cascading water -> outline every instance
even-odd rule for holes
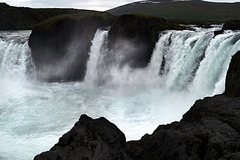
[[[85,77],[85,81],[92,83],[90,84],[97,83],[98,80],[96,79],[99,77],[99,73],[97,71],[98,65],[101,60],[102,62],[103,56],[103,54],[101,54],[102,48],[104,44],[104,42],[107,38],[108,34],[108,31],[102,31],[99,29],[98,29],[95,35],[95,37],[92,42],[92,45],[90,51],[91,55],[87,65],[87,69]]]
[[[192,85],[192,89],[196,92],[201,92],[197,94],[203,95],[202,96],[207,94],[205,93],[211,94],[216,93],[214,94],[220,93],[224,91],[225,79],[229,63],[230,63],[231,57],[233,55],[239,50],[240,50],[240,36],[239,32],[226,31],[225,34],[219,35],[214,38],[210,43],[205,53],[205,57],[201,63],[195,77],[194,81]]]
[[[30,32],[31,31],[23,31],[18,33],[12,32],[1,32],[0,47],[0,74],[1,78],[10,77],[14,77],[14,79],[24,79],[28,77],[26,76],[34,76],[29,74],[30,72],[27,71],[28,69],[32,71],[31,74],[33,73],[35,69],[33,64],[32,62],[30,50],[28,46],[28,39]]]
[[[98,30],[93,39],[84,82],[52,83],[48,83],[40,82],[35,79],[35,70],[32,62],[30,50],[28,46],[28,38],[31,31],[11,32],[0,32],[0,136],[0,160],[28,160],[33,159],[33,156],[43,151],[47,150],[55,144],[60,136],[69,130],[78,119],[81,114],[87,114],[93,118],[104,116],[117,125],[126,135],[128,140],[134,139],[138,139],[146,133],[150,133],[160,124],[170,123],[170,122],[181,119],[181,116],[186,112],[196,99],[209,95],[221,93],[224,89],[225,78],[228,66],[232,55],[238,50],[240,50],[240,32],[227,31],[222,34],[215,36],[213,32],[217,28],[205,29],[198,29],[195,31],[165,31],[160,34],[149,65],[143,69],[134,69],[126,65],[120,65],[124,55],[120,50],[116,55],[107,50],[106,46],[108,31]],[[127,47],[134,47],[129,44]]]

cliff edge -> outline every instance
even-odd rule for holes
[[[36,64],[37,76],[39,80],[48,81],[80,81],[84,79],[92,40],[98,28],[109,29],[107,49],[113,56],[120,52],[125,54],[120,63],[122,65],[128,64],[134,68],[147,66],[150,60],[155,44],[158,39],[159,31],[170,29],[181,29],[185,28],[175,24],[169,23],[165,19],[150,16],[138,15],[130,15],[114,16],[106,12],[86,11],[78,14],[59,16],[50,19],[37,25],[34,27],[29,39],[29,43],[32,53],[33,60]]]

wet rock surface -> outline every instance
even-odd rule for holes
[[[227,74],[225,88],[225,94],[232,97],[240,97],[240,51],[238,51],[232,58],[232,60],[229,67]]]

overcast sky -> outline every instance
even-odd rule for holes
[[[130,3],[136,1],[140,1],[138,0],[0,0],[0,2],[5,2],[10,5],[15,6],[20,6],[36,8],[69,8],[88,9],[97,10],[102,11],[119,6],[125,4]],[[240,2],[240,0],[206,0],[204,1],[221,2]]]

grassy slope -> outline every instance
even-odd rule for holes
[[[53,8],[49,9],[35,9],[23,7],[14,7],[10,6],[5,3],[0,3],[0,30],[5,30],[28,29],[32,29],[34,25],[43,21],[51,17],[67,14],[75,14],[77,13],[84,12],[84,10],[70,9],[57,9]]]
[[[196,1],[184,2],[180,2],[158,3],[134,3],[122,6],[109,10],[107,11],[113,14],[120,15],[118,14],[137,13],[141,13],[156,16],[162,17],[168,20],[181,20],[189,22],[222,22],[236,19],[240,20],[240,3],[213,3],[195,0]]]
[[[100,17],[104,20],[107,20],[112,19],[112,20],[116,18],[117,17],[107,12],[92,11],[88,10],[79,10],[78,13],[72,14],[67,14],[55,16],[50,18],[35,25],[34,27],[39,29],[42,30],[48,31],[53,30],[60,24],[57,24],[66,20],[71,20],[72,22],[76,22],[84,19],[85,18],[91,17],[92,18],[96,17]],[[74,25],[73,23],[72,25]]]
[[[150,3],[146,4],[140,3],[134,3],[122,6],[109,10],[108,12],[118,15],[132,13],[140,13],[164,18],[171,21],[183,23],[183,21],[188,22],[211,22],[209,23],[218,22],[223,22],[231,20],[240,20],[240,3],[215,3],[205,2],[198,0],[194,0],[191,2],[179,2],[157,3],[152,4]],[[14,7],[10,6],[5,3],[0,3],[0,30],[11,30],[32,29],[36,24],[40,23],[49,18],[56,16],[70,14],[78,14],[76,13],[84,14],[90,12],[85,10],[69,9],[34,9],[22,7]],[[163,1],[161,0],[153,0],[156,1]],[[166,0],[164,1],[170,1]]]

